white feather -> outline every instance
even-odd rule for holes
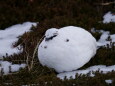
[[[81,67],[89,61],[96,53],[97,46],[95,38],[87,31],[79,27],[69,26],[67,27],[65,27],[58,30],[59,29],[51,29],[47,30],[45,36],[46,36],[39,46],[38,49],[38,56],[40,63],[44,66],[46,66],[50,68],[54,68],[57,72],[71,71],[77,69]],[[49,37],[53,37],[53,38],[47,41],[46,38],[51,38]],[[57,34],[54,38],[53,35],[56,33]]]

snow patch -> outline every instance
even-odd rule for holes
[[[97,66],[93,66],[83,70],[78,70],[70,72],[61,73],[57,75],[58,78],[63,79],[66,77],[68,79],[70,79],[70,77],[74,79],[75,79],[75,75],[78,74],[78,75],[83,74],[81,75],[85,74],[88,74],[90,71],[90,76],[93,77],[96,75],[92,72],[100,71],[99,72],[103,71],[104,72],[101,72],[105,74],[114,70],[115,72],[115,65],[111,66],[99,65],[95,65]]]
[[[20,68],[25,68],[26,66],[26,64],[13,64],[7,61],[0,61],[0,76],[2,71],[4,75],[11,73],[9,72],[14,72],[19,71]]]
[[[115,22],[115,15],[114,15],[110,12],[106,13],[103,17],[104,18],[103,23],[106,23]]]
[[[22,52],[23,49],[19,50],[18,48],[20,48],[20,46],[15,47],[14,49],[13,44],[14,43],[17,41],[18,41],[18,37],[21,35],[22,35],[26,32],[30,31],[30,28],[33,26],[31,25],[36,26],[37,24],[38,23],[28,22],[24,22],[26,23],[14,25],[5,29],[6,30],[0,30],[0,58],[3,58],[1,57],[6,55],[6,53],[9,55],[11,55],[15,53],[19,53]]]
[[[93,28],[92,27],[91,32],[95,33],[96,32],[103,34],[99,37],[101,38],[97,41],[97,45],[98,47],[103,46],[107,47],[108,44],[110,48],[113,46],[115,46],[115,34],[110,34],[110,32],[108,31],[100,30],[96,30]]]
[[[114,81],[110,79],[104,81],[108,84],[110,84]]]

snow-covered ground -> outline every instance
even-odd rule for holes
[[[3,71],[4,76],[5,75],[11,73],[9,72],[14,72],[19,71],[20,68],[25,68],[26,64],[12,64],[11,62],[5,61],[0,61],[0,76]]]
[[[110,84],[114,81],[110,79],[104,81],[108,84]]]
[[[106,23],[115,22],[115,15],[110,12],[106,13],[103,17],[104,18],[103,23]]]
[[[100,37],[100,38],[97,42],[98,47],[103,46],[105,46],[106,48],[107,44],[111,47],[111,46],[115,46],[115,42],[114,44],[115,40],[115,34],[110,34],[110,32],[109,31],[99,30],[95,30],[94,28],[90,30],[94,33],[97,32],[102,34]]]
[[[0,59],[2,60],[2,57],[6,55],[7,52],[7,55],[11,55],[15,53],[17,53],[17,54],[23,51],[23,49],[19,50],[18,48],[21,46],[15,47],[13,47],[13,45],[17,40],[18,42],[18,37],[22,35],[26,32],[30,31],[31,28],[33,24],[35,27],[37,24],[38,23],[30,22],[24,22],[26,23],[14,25],[3,30],[0,30]],[[9,69],[11,72],[15,72],[17,71],[21,68],[23,68],[27,65],[25,64],[13,64],[7,61],[1,61],[0,62],[0,72],[3,71],[5,75],[6,74],[9,74]]]
[[[95,65],[97,66],[93,66],[83,70],[79,70],[70,72],[61,73],[57,75],[58,78],[63,79],[64,79],[65,75],[67,79],[70,79],[70,77],[74,79],[75,79],[75,75],[77,74],[81,75],[79,74],[88,74],[90,71],[90,76],[93,77],[96,75],[92,73],[98,71],[100,72],[103,71],[103,73],[111,72],[113,69],[115,72],[115,65],[111,66],[99,65]]]
[[[8,55],[12,55],[12,54],[21,52],[23,49],[21,50],[17,49],[21,46],[18,46],[14,48],[13,45],[18,39],[18,37],[22,35],[26,32],[30,31],[30,29],[32,26],[32,25],[36,26],[37,24],[38,23],[28,22],[24,22],[26,23],[14,25],[5,29],[6,30],[0,30],[0,58],[3,58],[1,57],[6,55],[7,52]]]

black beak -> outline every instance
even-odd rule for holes
[[[58,35],[55,35],[48,38],[45,38],[45,41],[47,41],[51,40]]]

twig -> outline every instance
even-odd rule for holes
[[[109,2],[105,3],[101,3],[101,5],[109,5],[115,3],[115,2]]]
[[[31,63],[30,69],[32,69],[33,68],[34,58],[37,51],[39,45],[44,37],[43,35],[42,37],[38,42],[34,50]]]
[[[108,2],[104,3],[96,3],[96,5],[100,5],[104,6],[112,4],[114,4],[115,2]]]

